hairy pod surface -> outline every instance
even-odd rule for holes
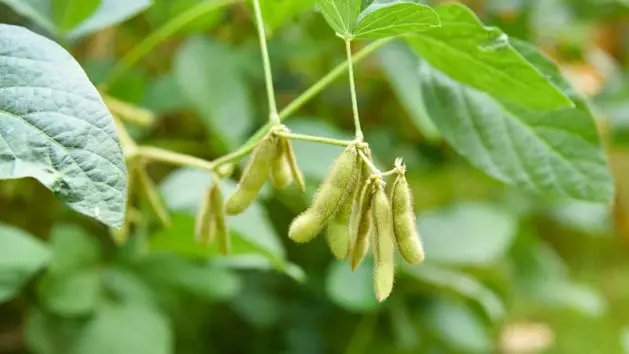
[[[348,196],[344,200],[338,211],[330,221],[327,226],[325,235],[327,243],[336,259],[341,260],[345,260],[348,255],[350,246],[351,232],[350,230],[353,207],[353,190],[348,190],[347,192]]]
[[[362,188],[357,206],[358,206],[358,210],[356,218],[356,226],[354,229],[354,234],[352,238],[351,257],[350,263],[352,270],[357,269],[368,251],[369,243],[369,233],[372,227],[372,222],[371,207],[374,191],[372,182],[369,178]]]
[[[271,180],[274,187],[278,189],[283,189],[287,187],[292,181],[292,170],[287,154],[285,141],[286,143],[287,139],[283,137],[276,137],[276,153],[271,165]]]
[[[222,254],[229,254],[231,247],[231,242],[227,228],[223,197],[218,184],[215,184],[210,190],[209,200],[211,207],[213,219],[213,229],[217,243],[218,251]]]
[[[400,174],[396,179],[393,186],[391,196],[392,202],[391,202],[394,233],[398,249],[402,257],[410,264],[420,264],[424,259],[424,252],[420,237],[416,227],[415,216],[412,204],[412,195],[406,179],[404,175]]]
[[[369,181],[371,173],[369,167],[365,162],[359,154],[358,158],[359,162],[359,167],[360,171],[359,172],[357,186],[355,192],[354,199],[356,204],[359,205],[360,203],[361,194],[364,188],[365,184]],[[362,149],[362,151],[365,156],[371,161],[371,152],[369,148]]]
[[[301,243],[308,242],[315,238],[332,217],[336,214],[340,206],[350,193],[348,193],[353,184],[357,170],[357,151],[355,145],[352,144],[346,148],[332,166],[328,175],[322,183],[314,197],[310,208],[293,220],[289,229],[289,238]]]
[[[391,212],[388,199],[384,190],[385,189],[379,186],[373,197],[372,204],[372,211],[375,229],[373,242],[374,264],[374,290],[377,300],[381,302],[389,296],[393,288],[394,276],[394,254],[395,246],[391,216]]]
[[[216,186],[214,185],[205,191],[203,198],[196,217],[195,230],[195,235],[197,242],[204,245],[208,245],[212,242],[213,230],[214,222],[213,209],[211,201],[212,193],[212,189]]]
[[[250,206],[257,196],[260,190],[268,178],[271,164],[276,156],[276,139],[273,135],[269,134],[261,141],[253,152],[244,171],[241,179],[235,190],[226,202],[225,209],[228,214],[232,215],[241,213]]]
[[[289,162],[292,178],[302,192],[305,192],[306,188],[305,182],[303,174],[299,168],[297,162],[294,151],[292,145],[288,139],[283,139],[282,143],[284,146],[284,150],[286,154],[286,158]]]

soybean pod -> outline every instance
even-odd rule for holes
[[[398,249],[402,257],[410,264],[420,264],[424,259],[424,251],[421,243],[420,236],[416,228],[415,216],[412,204],[412,196],[406,179],[403,173],[400,173],[395,181],[391,192],[393,225],[394,233]]]
[[[384,301],[390,294],[392,290],[394,281],[394,268],[395,264],[394,259],[394,239],[390,208],[388,199],[382,186],[378,186],[372,201],[372,210],[375,229],[373,242],[374,266],[374,290],[377,300],[380,302]]]
[[[276,153],[271,165],[271,180],[274,187],[278,189],[282,189],[289,185],[292,181],[292,172],[290,163],[287,157],[286,144],[287,139],[283,137],[276,137]]]
[[[231,242],[226,223],[226,217],[224,208],[223,197],[218,184],[215,184],[210,191],[210,196],[209,196],[213,217],[213,229],[217,243],[217,248],[221,254],[229,254],[231,247]]]
[[[356,225],[352,239],[351,259],[350,263],[352,270],[357,269],[365,256],[369,246],[369,235],[372,225],[371,207],[373,196],[373,183],[371,179],[368,179],[364,185],[360,193],[359,202],[357,203],[358,209],[356,220]]]

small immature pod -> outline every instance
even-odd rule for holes
[[[229,254],[231,247],[231,240],[230,240],[226,222],[226,217],[224,207],[223,197],[218,184],[215,184],[210,191],[209,199],[213,215],[213,229],[217,242],[217,248],[221,254]]]
[[[212,241],[213,236],[214,220],[213,207],[211,202],[212,194],[212,189],[216,187],[214,185],[205,191],[204,195],[196,217],[195,230],[195,235],[197,242],[203,245],[209,245]]]
[[[294,219],[289,229],[289,237],[296,242],[303,243],[311,241],[337,212],[344,199],[352,195],[347,191],[352,187],[357,171],[357,153],[356,146],[352,144],[348,146],[336,161],[330,170],[330,172],[319,188],[313,199],[311,207],[303,213]]]
[[[383,187],[379,187],[373,198],[372,205],[372,210],[375,228],[373,244],[374,262],[374,290],[377,300],[380,302],[384,301],[390,294],[392,290],[394,281],[394,268],[395,264],[394,257],[394,237],[389,202]]]
[[[350,229],[351,219],[353,208],[353,194],[348,193],[348,197],[346,197],[335,216],[330,220],[327,226],[325,236],[326,236],[326,240],[334,256],[339,260],[344,260],[347,258],[350,246],[350,240],[351,236]]]
[[[283,137],[276,137],[276,155],[271,165],[271,180],[274,187],[278,189],[282,189],[289,185],[292,181],[292,172],[290,163],[287,156],[286,146],[285,142],[287,139]]]
[[[416,227],[414,211],[412,205],[412,196],[406,179],[403,173],[400,173],[394,183],[391,194],[392,196],[392,207],[393,227],[398,249],[402,257],[410,264],[420,264],[424,259],[424,251]]]
[[[137,181],[141,187],[144,194],[159,220],[166,227],[170,227],[172,223],[170,216],[160,197],[156,187],[143,166],[136,167],[137,175]]]
[[[253,152],[243,173],[241,180],[232,195],[227,199],[225,207],[226,213],[232,215],[242,213],[254,200],[267,179],[269,174],[269,168],[276,155],[276,138],[270,134],[261,140],[256,148]]]
[[[365,256],[369,246],[369,238],[368,236],[371,229],[372,223],[371,207],[374,189],[372,180],[368,179],[364,185],[360,194],[358,205],[358,212],[356,218],[356,225],[352,241],[351,259],[350,263],[352,270],[357,269]]]
[[[292,176],[293,179],[302,192],[305,192],[306,188],[305,182],[303,174],[299,168],[297,162],[294,151],[289,139],[284,139],[282,143],[285,144],[283,148],[286,154],[286,157],[289,163]]]

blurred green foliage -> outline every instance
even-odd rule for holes
[[[163,229],[145,204],[133,212],[139,222],[128,244],[115,246],[106,228],[72,212],[31,179],[0,182],[0,353],[68,354],[323,353],[629,353],[629,199],[627,142],[629,93],[626,83],[629,7],[624,0],[477,0],[467,2],[487,24],[499,26],[510,36],[530,40],[552,57],[578,90],[589,96],[618,186],[614,205],[550,199],[497,182],[470,165],[445,143],[434,127],[452,116],[429,117],[421,97],[422,83],[416,57],[397,42],[388,44],[355,69],[364,129],[377,161],[389,165],[397,155],[405,158],[428,260],[420,266],[401,265],[391,299],[380,305],[373,298],[370,260],[353,273],[346,265],[333,260],[321,238],[306,246],[286,241],[287,225],[303,208],[342,148],[296,141],[296,155],[309,183],[305,197],[294,188],[279,192],[267,187],[258,201],[243,214],[229,219],[234,251],[228,257],[194,243],[194,214],[210,178],[204,171],[153,164],[149,168],[173,217],[173,227]],[[236,4],[196,20],[168,38],[109,87],[110,95],[153,111],[158,119],[151,127],[129,127],[136,141],[212,159],[240,146],[266,119],[265,98],[255,26],[247,4]],[[19,24],[60,41],[78,59],[96,86],[108,80],[114,65],[148,35],[167,22],[208,0],[83,0],[0,0],[0,22]],[[270,36],[269,46],[280,108],[345,59],[343,47],[309,0],[263,0],[262,6]],[[346,80],[338,80],[286,122],[294,132],[344,138],[352,135],[352,115]],[[224,181],[225,195],[235,183]]]

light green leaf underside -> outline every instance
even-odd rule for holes
[[[0,223],[0,303],[5,301],[16,295],[27,281],[50,260],[50,252],[39,240],[19,229]]]
[[[377,3],[370,6],[361,14],[357,24],[352,32],[352,37],[356,39],[371,39],[387,37],[429,30],[440,26],[439,16],[431,7],[411,2],[401,1],[400,2],[384,3]]]
[[[140,13],[153,4],[151,0],[101,0],[101,3],[97,10],[88,18],[72,29],[67,35],[70,38],[74,39],[86,36],[99,30],[124,21]]]
[[[119,226],[122,222],[125,210],[127,173],[113,120],[97,91],[73,57],[55,43],[20,27],[0,24],[0,179],[10,179],[32,177],[38,180],[76,211],[95,218],[110,226]]]
[[[361,10],[361,0],[317,0],[316,3],[328,24],[334,29],[334,31],[342,35],[347,35],[351,34],[354,26]]]
[[[609,202],[613,198],[614,188],[605,155],[600,145],[592,117],[585,103],[562,77],[558,69],[531,46],[518,43],[517,47],[526,58],[538,67],[557,87],[561,87],[572,98],[576,108],[567,108],[544,112],[532,111],[507,101],[494,98],[485,93],[456,81],[425,62],[421,64],[420,75],[423,79],[423,92],[428,112],[444,136],[460,154],[469,159],[472,164],[499,180],[543,194],[549,194],[559,197],[593,201]]]
[[[433,67],[443,72],[453,79],[495,97],[501,98],[534,110],[549,110],[569,107],[573,104],[563,93],[519,54],[509,43],[508,36],[497,28],[485,27],[478,19],[471,10],[460,4],[441,5],[437,9],[442,24],[440,28],[420,33],[406,39],[413,49]]]

